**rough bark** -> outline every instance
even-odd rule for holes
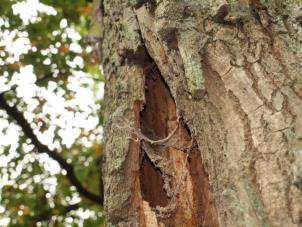
[[[301,4],[297,1],[248,1],[158,0],[103,0],[103,63],[107,81],[105,94],[106,108],[104,176],[104,205],[109,225],[124,226],[298,226],[302,224],[302,83],[301,22]]]

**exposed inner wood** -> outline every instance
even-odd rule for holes
[[[195,148],[192,153],[188,167],[191,175],[193,187],[194,201],[194,215],[197,220],[199,225],[204,226],[219,226],[217,215],[217,211],[212,197],[211,195],[211,191],[208,179],[208,175],[205,170],[202,163],[202,159],[200,155],[199,150]]]
[[[145,95],[146,99],[146,103],[144,109],[141,113],[141,129],[143,134],[152,139],[161,139],[166,137],[169,132],[168,122],[172,121],[176,122],[175,105],[172,98],[169,93],[169,91],[166,87],[156,68],[150,68],[146,70],[145,86],[146,84],[146,91]],[[146,155],[147,154],[142,154],[143,162],[142,160],[140,180],[143,199],[147,201],[153,209],[157,206],[164,207],[168,205],[168,199],[167,193],[164,189],[162,174],[154,165]],[[173,224],[173,217],[169,217],[163,221],[166,225]],[[164,155],[168,155],[166,151],[159,151],[157,152],[165,152]],[[168,112],[172,110],[174,114]]]
[[[161,206],[163,207],[167,205],[168,203],[168,198],[166,193],[164,189],[164,184],[162,176],[162,174],[159,169],[155,167],[148,157],[145,154],[141,165],[141,187],[143,199],[149,202],[151,207]]]
[[[167,175],[162,172],[148,157],[146,153],[142,150],[141,155],[140,181],[142,197],[149,205],[156,214],[157,220],[157,224],[163,224],[166,226],[173,226],[180,223],[185,226],[218,226],[217,213],[212,200],[210,187],[207,174],[204,169],[201,158],[200,151],[195,143],[193,143],[190,133],[186,126],[182,123],[177,121],[176,106],[168,87],[165,83],[156,67],[146,69],[145,87],[146,91],[146,103],[140,115],[140,122],[142,133],[150,139],[157,140],[167,137],[179,123],[180,124],[178,129],[165,146],[152,146],[157,153],[167,160],[166,164],[172,176],[171,184],[168,188],[164,186]],[[164,213],[157,212],[159,206]],[[167,206],[175,208],[168,210]],[[149,226],[150,222],[145,224]],[[151,219],[147,217],[146,220]]]

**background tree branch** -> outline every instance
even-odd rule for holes
[[[40,142],[37,137],[34,133],[30,125],[24,117],[22,113],[18,110],[16,106],[12,106],[8,105],[7,101],[4,96],[5,96],[5,92],[0,94],[0,108],[6,111],[9,116],[15,120],[17,124],[21,127],[25,135],[30,139],[31,139],[32,143],[36,148],[38,153],[46,153],[50,157],[58,162],[61,168],[65,170],[67,174],[66,175],[71,184],[75,186],[80,195],[86,198],[95,203],[103,205],[103,200],[102,191],[99,196],[89,191],[85,188],[83,186],[76,176],[75,174],[73,165],[69,164],[65,159],[61,157],[59,153],[55,150],[51,150],[45,145]]]
[[[45,212],[35,217],[33,217],[31,218],[33,222],[36,222],[34,223],[50,220],[53,216],[57,215],[55,214],[50,211],[49,212]],[[64,215],[68,213],[73,210],[76,210],[80,208],[80,204],[78,203],[76,204],[69,205],[67,206],[62,208],[60,214],[60,215]]]

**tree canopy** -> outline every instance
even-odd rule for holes
[[[98,43],[99,38],[97,9],[98,1],[80,0],[75,1],[45,0],[2,0],[0,6],[0,202],[0,225],[17,226],[99,226],[104,222],[102,210],[101,167],[102,148],[103,98],[104,79],[101,71]]]

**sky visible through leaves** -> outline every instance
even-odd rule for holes
[[[0,8],[0,93],[5,92],[5,98],[10,106],[16,106],[30,125],[39,141],[51,150],[57,150],[61,156],[74,166],[76,175],[84,187],[98,195],[99,191],[100,168],[98,161],[102,153],[102,118],[104,81],[97,47],[97,31],[91,30],[94,20],[94,10],[97,1],[74,1],[2,0]],[[5,111],[0,108],[0,226],[100,226],[103,222],[101,206],[81,197],[74,186],[66,179],[66,173],[57,162],[44,153],[39,153],[15,120]],[[66,213],[66,208],[79,203],[78,208]]]

